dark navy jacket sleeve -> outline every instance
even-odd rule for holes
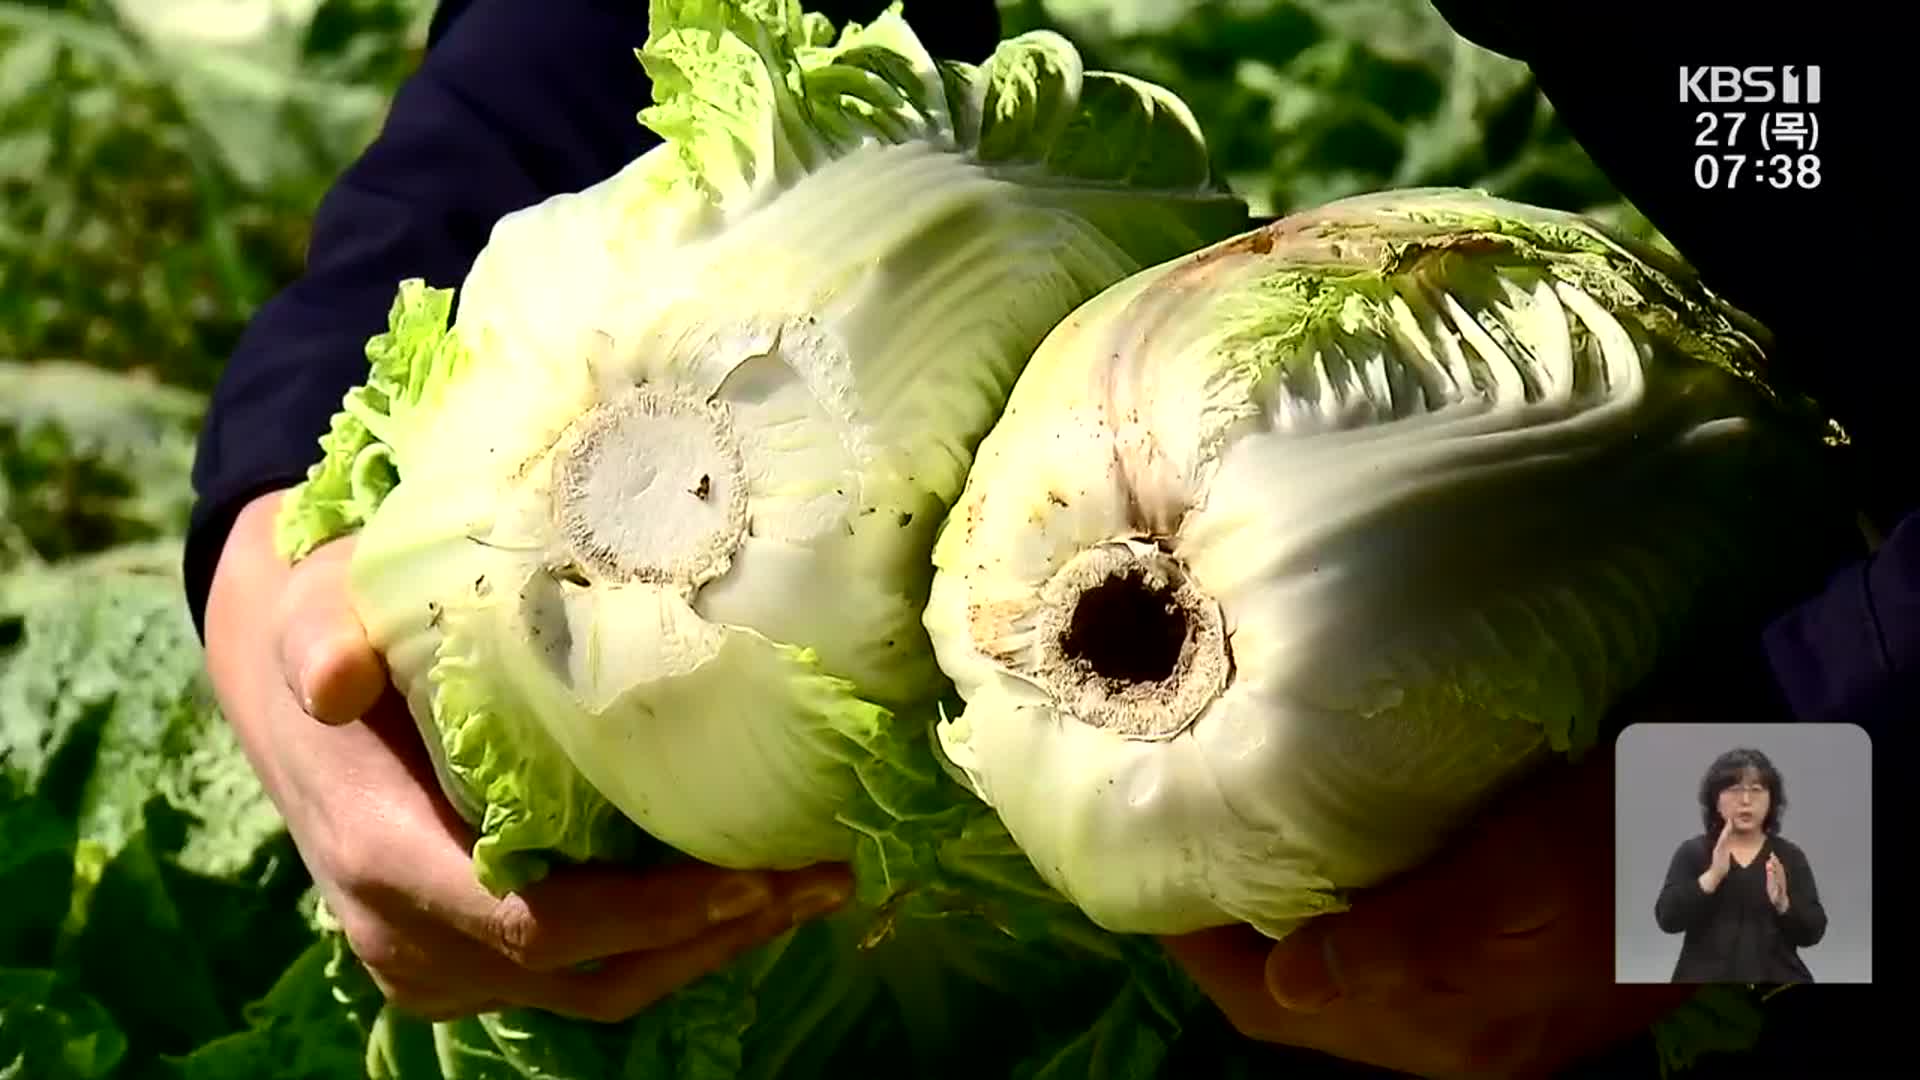
[[[203,628],[206,598],[218,556],[240,508],[260,494],[299,482],[319,455],[318,442],[346,391],[366,377],[364,343],[382,329],[399,280],[416,276],[442,287],[459,285],[498,218],[555,194],[584,188],[606,178],[657,141],[635,118],[650,101],[650,88],[634,51],[646,39],[646,5],[629,0],[448,0],[437,9],[424,62],[396,95],[380,135],[334,185],[315,212],[304,274],[259,309],[234,351],[213,394],[193,469],[196,501],[185,549],[185,584],[195,624]],[[914,5],[908,16],[936,56],[983,60],[999,38],[997,14],[991,0],[955,0],[940,5]],[[872,18],[886,0],[845,0],[808,5],[839,20]]]
[[[1491,51],[1528,64],[1545,98],[1619,191],[1656,225],[1714,289],[1770,327],[1781,369],[1849,430],[1849,495],[1876,520],[1892,524],[1883,543],[1868,559],[1841,568],[1800,605],[1777,615],[1745,650],[1757,670],[1770,672],[1783,713],[1802,720],[1856,721],[1873,730],[1899,716],[1920,716],[1920,473],[1915,424],[1897,415],[1899,363],[1873,337],[1884,329],[1870,318],[1835,317],[1859,307],[1853,275],[1835,271],[1833,226],[1870,201],[1864,184],[1885,165],[1867,160],[1864,127],[1876,97],[1855,78],[1872,67],[1857,56],[1859,34],[1845,41],[1805,12],[1764,17],[1741,5],[1695,0],[1681,18],[1670,3],[1629,0],[1571,34],[1558,6],[1514,0],[1431,0],[1458,34]],[[1821,187],[1780,192],[1757,185],[1734,191],[1701,188],[1690,168],[1699,153],[1699,113],[1730,108],[1680,101],[1680,65],[1820,63],[1826,76],[1821,157],[1831,175]],[[1763,153],[1755,133],[1762,108],[1752,108],[1745,142],[1713,149]]]
[[[1803,719],[1859,722],[1876,733],[1900,715],[1910,721],[1920,716],[1920,511],[1907,514],[1878,550],[1864,561],[1841,569],[1821,592],[1773,621],[1766,629],[1763,642],[1768,663],[1794,713]]]

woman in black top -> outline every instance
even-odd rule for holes
[[[1699,796],[1706,831],[1683,842],[1675,852],[1654,910],[1659,927],[1666,932],[1686,935],[1673,975],[1673,982],[1766,984],[1809,983],[1815,980],[1797,951],[1818,944],[1828,925],[1808,858],[1798,846],[1779,835],[1780,819],[1786,805],[1782,776],[1758,749],[1734,749],[1717,757],[1702,779]]]

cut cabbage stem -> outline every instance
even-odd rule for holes
[[[1185,731],[1228,684],[1232,666],[1220,606],[1197,585],[1178,558],[1155,543],[1131,539],[1096,544],[1070,559],[1041,590],[1039,670],[1029,673],[1067,705],[1069,713],[1081,722],[1134,739],[1149,741],[1169,740]]]
[[[639,384],[584,412],[562,435],[554,466],[553,513],[574,562],[566,571],[614,582],[638,581],[695,588],[724,574],[747,534],[747,482],[728,406],[655,386]]]
[[[949,878],[946,844],[978,844],[965,888],[1038,904],[1045,884],[989,819],[930,744],[926,721],[950,684],[924,628],[932,542],[1029,356],[1079,306],[1129,276],[1245,230],[1248,206],[1218,178],[1193,110],[1163,86],[1092,69],[1067,37],[1043,29],[1010,37],[968,62],[939,59],[895,6],[837,28],[807,0],[682,0],[652,4],[637,61],[653,92],[640,117],[656,143],[603,179],[501,216],[455,290],[405,280],[305,479],[275,519],[275,546],[290,560],[355,533],[349,599],[434,756],[439,783],[473,829],[475,878],[500,897],[561,865],[625,859],[643,839],[707,864],[759,871],[852,860],[866,899]],[[1118,530],[1065,540],[1067,555]]]

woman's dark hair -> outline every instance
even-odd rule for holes
[[[1750,748],[1737,748],[1723,753],[1712,762],[1701,781],[1699,797],[1706,832],[1711,837],[1717,835],[1724,824],[1717,809],[1718,795],[1727,788],[1740,782],[1744,773],[1752,771],[1758,774],[1761,783],[1769,792],[1768,810],[1761,827],[1769,835],[1777,833],[1781,816],[1787,805],[1783,779],[1779,771],[1762,751]]]

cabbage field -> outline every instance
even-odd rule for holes
[[[388,1011],[312,896],[300,860],[214,705],[177,577],[194,441],[205,398],[253,309],[298,273],[309,213],[333,177],[378,128],[388,96],[420,56],[431,6],[423,0],[0,0],[0,740],[0,1080],[436,1078],[440,1080],[857,1076],[888,1063],[896,1075],[1012,1075],[1039,1080],[1253,1074],[1217,1016],[1147,945],[1098,935],[1063,911],[1003,934],[974,920],[902,920],[894,941],[849,970],[844,926],[823,923],[619,1026],[510,1013],[433,1025]],[[1422,0],[1001,0],[1005,32],[1057,28],[1098,68],[1134,74],[1174,90],[1193,108],[1221,174],[1258,214],[1280,214],[1381,187],[1466,186],[1537,205],[1589,213],[1661,243],[1570,139],[1521,67],[1458,40]],[[1751,1036],[1753,1019],[1739,999],[1706,997],[1659,1031],[1645,1064],[1667,1066]],[[950,1040],[979,1059],[900,1060],[920,1044],[902,1032],[944,1022],[996,1034]],[[1018,854],[987,836],[969,857],[1014,888],[1045,892]],[[949,950],[984,968],[973,977],[923,978],[908,960]]]

